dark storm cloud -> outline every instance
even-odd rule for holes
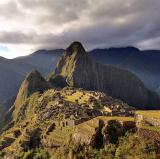
[[[159,41],[160,43],[160,23],[159,16],[160,0],[99,0],[101,1],[93,0],[23,0],[18,0],[14,1],[8,0],[8,2],[0,5],[0,17],[6,25],[8,21],[8,25],[5,29],[0,30],[0,43],[5,43],[19,45],[17,44],[33,45],[33,49],[44,48],[50,48],[65,47],[73,41],[77,40],[83,42],[88,49],[90,49],[97,47],[125,46],[132,45],[140,47],[144,49],[147,48],[160,48]],[[9,17],[11,17],[12,23],[10,22]],[[3,9],[5,4],[5,10]]]

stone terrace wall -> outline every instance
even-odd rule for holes
[[[146,129],[139,128],[139,136],[144,138],[147,139],[152,139],[156,141],[158,149],[157,155],[157,159],[160,159],[160,132],[158,132]]]
[[[141,137],[157,140],[155,141],[160,141],[160,132],[155,131],[141,128],[140,127],[138,131],[140,132],[138,132],[140,137]]]
[[[152,125],[158,127],[156,126],[160,127],[160,119],[159,119],[152,117],[147,117],[143,115],[137,114],[135,116],[135,121],[137,126],[141,125],[143,123],[141,122],[146,122]]]

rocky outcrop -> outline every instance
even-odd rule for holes
[[[55,74],[50,76],[49,80],[52,84],[56,76],[62,76],[64,80],[65,79],[67,84],[70,86],[93,90],[99,90],[109,94],[110,95],[114,97],[119,98],[134,106],[143,106],[148,104],[149,100],[148,95],[148,91],[144,86],[144,85],[141,80],[140,80],[133,74],[125,70],[120,69],[109,65],[103,65],[99,63],[93,61],[83,47],[81,43],[77,42],[74,42],[67,48],[57,67],[55,71]]]

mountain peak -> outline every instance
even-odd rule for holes
[[[147,103],[148,93],[142,82],[133,74],[127,71],[111,66],[107,65],[103,65],[92,60],[88,54],[86,52],[81,43],[77,42],[73,42],[66,50],[65,54],[63,56],[59,62],[54,74],[55,75],[50,77],[49,81],[53,84],[55,77],[61,75],[66,81],[67,85],[71,86],[72,87],[82,88],[92,90],[97,90],[102,91],[116,98],[118,98],[122,99],[132,105],[144,105]],[[127,82],[130,81],[132,82]]]
[[[25,80],[30,81],[34,80],[35,78],[38,79],[44,80],[39,71],[35,70],[33,70],[27,75]]]
[[[37,91],[42,92],[47,89],[49,88],[49,84],[47,82],[42,76],[40,72],[36,70],[32,70],[27,76],[22,84],[22,85],[20,89],[20,91],[22,87],[23,91],[26,91],[26,95],[29,96],[33,93]]]
[[[76,41],[72,43],[71,44],[66,50],[66,53],[67,55],[71,55],[75,53],[78,54],[86,54],[85,50],[83,46],[80,42]]]
[[[49,89],[50,87],[49,83],[47,82],[37,70],[34,70],[32,71],[27,75],[20,88],[15,102],[15,106],[17,107],[21,106],[22,103],[32,94],[38,91],[39,92],[41,93],[42,92],[45,90]]]

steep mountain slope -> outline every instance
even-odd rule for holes
[[[127,71],[108,65],[103,65],[93,61],[89,55],[85,51],[82,45],[78,42],[73,42],[66,50],[54,72],[50,74],[48,81],[45,80],[39,72],[35,70],[28,74],[21,86],[14,105],[8,115],[12,115],[8,125],[0,133],[0,158],[11,158],[15,159],[20,158],[41,158],[45,159],[54,158],[105,158],[112,158],[124,156],[138,158],[155,158],[159,151],[158,141],[154,137],[151,141],[145,140],[136,132],[138,127],[134,119],[135,109],[121,100],[113,98],[105,93],[107,93],[133,104],[141,104],[146,106],[150,101],[150,97],[155,100],[155,95],[147,90],[141,81],[133,74]],[[51,84],[59,87],[61,83],[63,88],[52,88]],[[124,151],[121,155],[118,151],[124,147]],[[144,129],[148,132],[153,133],[154,130],[148,131],[150,127]],[[160,134],[155,126],[156,134]],[[129,133],[130,135],[124,136]]]
[[[10,123],[2,130],[6,130],[0,136],[0,158],[5,157],[16,159],[17,158],[25,158],[26,151],[38,150],[39,148],[46,151],[49,157],[45,157],[48,159],[52,156],[51,151],[56,151],[56,149],[62,146],[70,140],[71,140],[73,134],[73,139],[77,145],[78,138],[83,138],[83,135],[85,136],[86,141],[90,146],[94,140],[94,137],[99,127],[99,121],[101,118],[106,122],[110,120],[120,120],[120,122],[125,124],[130,123],[134,126],[129,126],[124,132],[136,128],[132,117],[108,117],[104,117],[97,118],[105,112],[107,113],[106,109],[115,114],[124,116],[133,115],[135,110],[122,101],[113,98],[101,92],[95,91],[90,91],[68,87],[66,87],[63,89],[50,89],[50,86],[40,74],[40,73],[36,71],[31,71],[25,79],[20,88],[13,109],[13,118],[9,121]],[[89,135],[87,130],[84,131],[83,128],[87,128],[88,123],[85,122],[90,120],[89,125]],[[90,126],[91,123],[94,123],[94,127]],[[82,131],[85,134],[80,135]],[[76,134],[78,130],[79,134]],[[33,158],[29,156],[28,158]],[[44,159],[44,157],[39,157]],[[120,128],[123,130],[123,127]],[[103,145],[103,142],[100,144]]]
[[[74,158],[71,152],[73,151],[75,155],[79,158],[79,154],[81,154],[80,158],[102,158],[109,156],[109,158],[116,156],[115,152],[121,147],[123,136],[125,140],[131,141],[130,145],[133,150],[133,145],[137,148],[133,154],[139,150],[139,143],[143,143],[143,149],[141,146],[140,152],[145,153],[145,147],[150,148],[148,153],[145,154],[151,158],[157,151],[158,147],[153,147],[154,138],[151,142],[144,142],[142,138],[136,137],[134,135],[136,128],[135,122],[133,116],[135,110],[120,100],[114,99],[104,93],[95,91],[90,91],[68,87],[61,89],[50,89],[43,92],[42,88],[44,85],[48,84],[37,71],[33,71],[27,76],[20,89],[17,98],[23,98],[24,100],[14,108],[13,120],[11,125],[0,135],[0,158],[12,158],[10,159],[25,158],[31,159],[33,158],[52,159],[63,158],[70,159]],[[103,108],[113,113],[117,112],[119,116],[103,116]],[[127,132],[134,137],[132,140],[125,136]],[[125,148],[129,143],[126,141]],[[48,88],[44,86],[44,90]],[[99,157],[99,153],[102,157]],[[95,151],[97,155],[95,156]]]
[[[51,88],[50,84],[46,81],[45,80],[38,71],[34,70],[32,72],[28,74],[26,78],[23,82],[20,88],[16,99],[14,104],[15,106],[16,111],[19,111],[20,107],[25,100],[32,94],[36,92],[42,93],[44,91],[50,88]],[[17,116],[16,112],[14,115]]]
[[[18,58],[10,60],[0,57],[0,73],[1,77],[0,82],[0,101],[1,105],[8,106],[13,102],[17,93],[21,83],[25,77],[27,73],[33,69],[39,70],[43,75],[47,75],[49,72],[55,68],[57,63],[61,57],[63,49],[57,50],[49,50],[51,51],[44,50],[40,50],[28,56]],[[160,75],[159,71],[160,65],[160,51],[151,50],[145,51],[141,51],[135,48],[131,47],[122,48],[100,49],[96,49],[90,52],[91,57],[92,57],[99,62],[105,64],[111,64],[121,68],[126,69],[136,74],[144,83],[146,87],[159,92],[159,89],[157,90],[160,84]],[[55,80],[60,81],[65,83],[63,79],[60,77]],[[7,110],[5,109],[0,106],[0,110]]]
[[[94,62],[90,57],[85,51],[82,45],[78,42],[74,42],[67,48],[57,67],[55,71],[55,74],[51,74],[50,78],[49,76],[49,80],[52,84],[53,79],[57,76],[62,76],[66,81],[69,86],[84,88],[85,89],[98,90],[106,92],[110,95],[114,97],[119,98],[134,106],[146,106],[150,103],[149,94],[148,90],[145,88],[141,80],[140,80],[133,74],[127,71],[108,65],[103,65],[99,63]]]
[[[20,85],[24,79],[25,77],[31,70],[36,69],[40,71],[43,75],[47,75],[51,70],[52,68],[56,66],[57,62],[60,57],[63,50],[61,49],[59,50],[50,50],[52,51],[42,50],[38,51],[28,56],[18,58],[14,59],[10,59],[0,58],[0,76],[1,74],[0,83],[0,103],[4,103],[1,105],[5,105],[8,106],[11,102],[13,105],[13,100],[18,92]],[[5,102],[8,101],[10,102]]]
[[[160,67],[160,51],[151,50],[145,51],[141,51],[135,48],[131,47],[126,48],[120,48],[100,49],[96,49],[90,52],[90,53],[93,58],[101,63],[107,64],[111,64],[124,69],[131,71],[137,75],[145,84],[149,89],[156,90],[159,85],[160,77],[159,69]],[[56,65],[62,54],[63,50],[59,49],[60,50],[49,50],[51,51],[44,50],[40,50],[28,56],[18,58],[11,60],[6,59],[1,57],[0,60],[0,72],[1,76],[0,83],[0,103],[4,103],[2,102],[8,100],[10,101],[10,97],[16,96],[19,87],[21,83],[25,77],[27,73],[33,69],[39,70],[43,75],[47,75],[52,69],[56,67]]]
[[[96,49],[92,51],[91,52],[92,57],[96,60],[105,64],[111,64],[116,66],[120,68],[126,69],[134,73],[145,83],[146,87],[150,89],[155,91],[155,90],[160,84],[160,69],[159,71],[160,65],[160,51],[152,50],[145,51],[141,51],[136,48],[132,47],[127,47],[125,48],[120,48],[100,49]]]

